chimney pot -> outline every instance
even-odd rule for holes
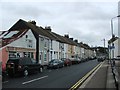
[[[34,25],[36,25],[36,21],[27,21]]]
[[[51,32],[51,27],[50,26],[46,26],[45,29],[46,30],[47,30]]]
[[[73,42],[73,38],[69,38],[72,40]]]
[[[65,35],[64,36],[64,37],[69,38],[69,35],[67,34]]]
[[[77,39],[73,40],[77,43],[78,43],[78,40]]]

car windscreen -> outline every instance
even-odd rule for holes
[[[18,64],[19,63],[19,59],[12,58],[8,60],[7,63],[13,63]]]
[[[59,61],[55,59],[56,60],[51,60],[50,63],[57,63]]]
[[[33,64],[36,64],[36,60],[32,59],[31,60]]]
[[[19,62],[19,64],[24,65],[33,63],[32,62],[30,58],[21,58]]]

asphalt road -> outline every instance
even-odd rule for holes
[[[90,61],[82,63],[75,65],[69,66],[71,67],[66,67],[58,69],[48,70],[43,70],[45,71],[41,73],[37,73],[27,76],[29,77],[20,77],[10,78],[3,82],[2,84],[3,88],[62,88],[67,89],[74,85],[75,83],[91,70],[97,65],[100,63],[96,61],[98,60],[93,60],[91,61]]]

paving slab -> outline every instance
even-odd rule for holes
[[[112,90],[116,90],[115,85],[115,84],[112,72],[111,65],[106,61],[108,60],[104,61],[104,62],[100,68],[97,68],[99,69],[92,74],[94,75],[89,76],[92,78],[89,78],[80,86],[78,90],[81,88],[85,88],[83,90],[87,89],[88,88],[94,89],[97,88],[97,89],[100,88],[103,90],[104,89],[108,89],[108,90],[112,88]]]

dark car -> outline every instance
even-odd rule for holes
[[[64,62],[62,60],[58,59],[54,59],[50,61],[48,65],[48,68],[57,68],[64,67]]]
[[[105,59],[100,57],[96,59],[99,61],[97,62],[103,62],[104,60]]]
[[[12,77],[16,74],[18,73],[21,74],[21,73],[25,76],[27,76],[30,72],[37,71],[42,72],[43,68],[39,63],[35,63],[37,62],[33,59],[26,57],[22,57],[24,58],[12,58],[8,60],[6,66],[6,70],[9,76]]]
[[[70,59],[66,58],[62,58],[61,60],[63,61],[65,66],[69,66],[72,65],[72,61]]]

